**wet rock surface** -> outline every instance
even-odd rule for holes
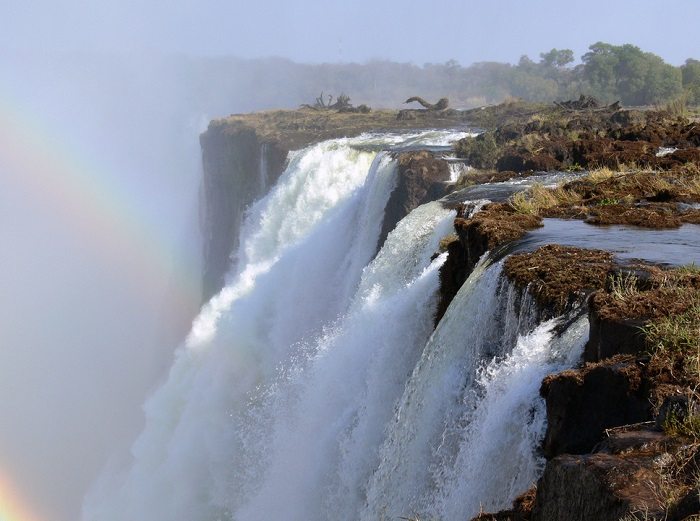
[[[461,287],[468,277],[470,272],[469,265],[467,258],[467,251],[458,238],[454,236],[445,247],[448,254],[447,259],[440,269],[440,296],[436,313],[435,322],[436,327],[445,313],[447,309]]]
[[[456,237],[447,247],[448,256],[440,271],[441,284],[436,323],[440,320],[450,303],[481,257],[486,253],[524,236],[528,231],[542,225],[541,219],[535,216],[518,214],[506,203],[490,203],[471,218],[466,217],[466,207],[462,204],[458,209],[458,215],[454,222]]]
[[[620,355],[596,364],[586,364],[582,369],[575,369],[548,376],[543,382],[540,393],[546,400],[548,424],[543,444],[544,454],[550,458],[564,453],[575,454],[583,454],[591,451],[603,438],[606,429],[623,425],[652,420],[652,410],[648,398],[648,385],[643,376],[643,370],[634,358]]]
[[[232,130],[214,126],[200,137],[203,166],[203,188],[204,202],[200,218],[204,232],[203,303],[223,287],[225,276],[230,266],[231,256],[238,244],[238,235],[245,208],[264,193],[281,175],[285,167],[288,150],[278,143],[264,141],[254,130],[246,128]],[[259,175],[262,163],[266,164],[266,177],[264,187]]]

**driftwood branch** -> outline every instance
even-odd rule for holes
[[[428,102],[422,98],[417,96],[415,96],[408,99],[403,103],[417,102],[422,105],[425,109],[435,111],[439,111],[447,109],[449,105],[449,101],[448,98],[441,98],[437,103],[433,104]]]

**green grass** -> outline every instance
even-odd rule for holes
[[[643,329],[649,347],[655,363],[659,363],[682,373],[677,375],[689,383],[700,387],[700,291],[697,286],[700,275],[700,267],[691,264],[668,271],[659,283],[662,291],[666,292],[675,305],[680,305],[682,312],[666,314],[650,321]]]
[[[687,376],[692,380],[700,384],[700,297],[697,290],[688,290],[677,294],[678,298],[692,300],[691,304],[685,312],[667,316],[651,321],[644,329],[648,343],[656,357],[667,358],[669,366],[674,366],[679,361]]]

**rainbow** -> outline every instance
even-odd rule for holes
[[[119,185],[120,177],[115,169],[105,166],[63,139],[61,133],[21,104],[5,84],[0,83],[0,186],[4,196],[21,197],[55,217],[62,226],[70,226],[72,235],[79,237],[88,253],[95,256],[107,271],[120,272],[120,279],[129,279],[135,295],[148,294],[164,298],[166,280],[170,282],[168,297],[178,299],[188,310],[197,305],[201,298],[199,283],[200,275],[196,267],[185,265],[172,258],[172,248],[165,240],[166,235],[131,198],[125,187]],[[0,469],[0,521],[39,521],[39,517],[28,507],[31,494],[23,495],[18,484],[12,482],[6,469]],[[51,252],[47,252],[46,261],[50,261]]]
[[[28,507],[26,502],[12,482],[0,473],[0,521],[38,521],[41,519]]]
[[[171,249],[164,239],[166,235],[134,202],[126,189],[119,185],[119,173],[89,158],[88,154],[71,146],[61,135],[60,130],[50,128],[46,122],[21,106],[7,88],[0,84],[0,169],[4,191],[14,190],[22,197],[27,197],[51,210],[64,220],[84,239],[89,250],[102,256],[105,262],[105,269],[124,267],[115,265],[114,259],[123,258],[125,249],[140,252],[137,258],[128,259],[128,266],[135,288],[145,288],[154,281],[163,280],[164,274],[173,273],[175,296],[189,302],[198,302],[200,298],[199,289],[200,274],[191,266],[178,265],[172,257]]]

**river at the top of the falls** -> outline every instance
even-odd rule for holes
[[[642,261],[664,265],[676,266],[687,264],[700,264],[700,224],[684,224],[678,228],[664,229],[652,229],[627,225],[592,225],[578,219],[544,218],[542,227],[530,231],[522,238],[509,246],[508,253],[530,251],[547,244],[559,244],[572,247],[602,249],[611,251],[620,262]],[[479,208],[491,201],[505,201],[512,195],[536,185],[554,187],[581,176],[586,173],[558,172],[542,172],[535,175],[498,182],[489,182],[468,187],[448,194],[441,200],[449,206],[453,206],[460,201],[474,208]],[[450,166],[453,182],[467,167],[463,163],[453,162]],[[680,211],[692,209],[698,205],[678,203]]]
[[[122,471],[106,471],[84,502],[83,521],[265,521],[381,520],[414,515],[446,521],[463,520],[484,507],[502,508],[537,479],[543,464],[538,448],[545,424],[544,405],[537,390],[543,375],[574,363],[587,336],[587,320],[580,317],[562,334],[555,334],[555,320],[538,324],[533,302],[501,276],[501,263],[483,257],[433,331],[440,270],[447,253],[438,254],[441,239],[451,232],[455,213],[436,201],[419,207],[399,222],[377,253],[384,209],[396,182],[396,164],[388,150],[422,145],[441,147],[465,133],[428,131],[404,135],[370,135],[322,142],[291,154],[287,169],[270,192],[247,210],[238,250],[224,289],[201,310],[187,341],[178,351],[167,379],[145,405],[146,427],[132,448],[132,459]]]

